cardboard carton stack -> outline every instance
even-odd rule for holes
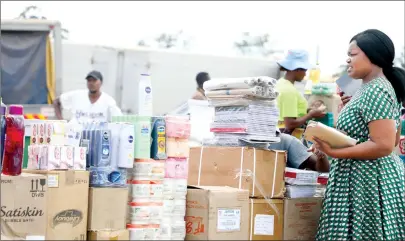
[[[52,170],[48,171],[42,170],[23,170],[24,172],[22,176],[27,175],[39,175],[45,178],[30,183],[30,187],[34,187],[35,190],[42,189],[42,184],[45,183],[48,188],[46,192],[46,215],[45,213],[46,223],[45,225],[46,229],[45,236],[46,240],[86,240],[87,226],[88,199],[89,179],[89,173],[86,171],[64,170]],[[1,197],[8,196],[10,192],[5,192],[8,194]]]
[[[48,240],[85,240],[87,231],[88,192],[89,184],[89,173],[85,170],[86,166],[85,159],[86,148],[80,147],[81,129],[76,130],[69,124],[64,121],[41,121],[31,123],[25,132],[29,132],[30,140],[30,144],[27,148],[27,169],[22,171],[24,175],[40,175],[45,178],[31,182],[32,187],[36,190],[44,186],[48,187],[46,194],[46,225],[45,238]],[[78,133],[73,134],[69,131],[75,131]]]
[[[295,198],[314,197],[316,192],[319,173],[315,171],[303,170],[292,168],[286,168],[285,173],[286,191],[287,189],[286,196],[288,198]]]
[[[47,233],[47,224],[48,216],[47,207],[49,203],[48,200],[48,182],[47,177],[43,175],[22,173],[20,176],[9,176],[1,175],[1,231],[1,240],[31,240],[35,238],[37,240],[45,240]]]
[[[135,159],[133,169],[130,177],[130,190],[127,217],[127,228],[129,231],[129,240],[155,240],[159,239],[163,214],[163,191],[164,169],[165,161],[149,159]]]
[[[113,188],[109,187],[103,188],[97,188],[91,187],[89,191],[88,218],[87,226],[88,234],[88,240],[129,240],[129,232],[126,228],[126,219],[128,192],[128,188]]]
[[[240,233],[234,237],[238,240],[281,240],[283,236],[283,199],[285,190],[284,177],[284,172],[286,165],[286,153],[281,151],[276,151],[266,150],[244,147],[209,147],[199,147],[191,148],[190,152],[188,185],[194,186],[189,188],[188,193],[192,192],[196,187],[204,190],[206,186],[217,186],[216,189],[220,188],[231,187],[237,190],[247,190],[249,198],[245,200],[248,209],[244,211],[248,215],[241,215],[240,225],[247,227],[246,237],[237,230],[230,231],[233,233]],[[191,209],[192,204],[188,197],[187,202],[187,208],[186,221],[198,226],[198,220],[195,209]],[[213,228],[208,229],[204,228],[201,235],[208,235],[209,240],[213,240],[219,232]],[[186,239],[191,240],[196,239],[193,230],[187,228],[187,234]],[[225,202],[216,207],[228,208],[232,208],[232,202]],[[229,195],[226,191],[223,196]],[[214,220],[219,217],[213,217]]]
[[[201,186],[199,187],[189,186],[187,196],[187,214],[186,218],[187,232],[186,240],[248,240],[249,234],[249,191],[231,187],[209,186]]]

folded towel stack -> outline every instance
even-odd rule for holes
[[[261,142],[271,143],[280,141],[277,132],[277,123],[279,114],[275,100],[279,94],[275,89],[276,80],[269,77],[246,77],[248,78],[215,79],[205,82],[204,87],[205,93],[211,105],[215,107],[215,116],[211,126],[211,130],[214,134],[214,138],[205,141],[205,145],[226,146],[243,146],[254,143]]]

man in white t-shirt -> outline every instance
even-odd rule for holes
[[[100,90],[103,80],[102,74],[98,71],[91,71],[86,77],[88,90],[77,90],[61,94],[60,97],[56,98],[54,102],[55,113],[57,118],[61,120],[63,119],[62,113],[62,109],[68,110],[71,114],[71,121],[81,123],[96,121],[108,121],[111,116],[121,115],[122,113],[118,106],[116,105],[116,101],[106,93]]]

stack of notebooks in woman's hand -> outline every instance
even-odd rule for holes
[[[311,121],[310,121],[303,135],[306,140],[312,142],[314,142],[314,137],[315,137],[326,142],[333,148],[343,148],[352,146],[356,145],[357,142],[358,141],[344,134],[338,130],[334,128],[325,125],[319,122]]]

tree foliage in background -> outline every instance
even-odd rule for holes
[[[242,32],[240,40],[234,41],[234,46],[241,54],[246,55],[257,55],[265,57],[271,56],[273,54],[281,52],[277,50],[276,51],[274,44],[272,43],[270,35],[266,33],[267,34],[257,35],[252,35],[248,32]]]
[[[40,10],[37,6],[33,5],[31,5],[24,8],[24,9],[19,15],[16,19],[41,19],[45,20],[48,19],[44,16],[40,16],[38,13],[34,14],[32,13]],[[62,39],[64,40],[68,39],[69,30],[62,28],[61,31]]]
[[[184,32],[181,29],[180,31],[173,33],[162,33],[156,36],[153,40],[149,41],[143,39],[139,41],[138,41],[137,45],[139,46],[148,47],[156,47],[162,49],[186,49],[189,47],[191,40],[185,36]]]

